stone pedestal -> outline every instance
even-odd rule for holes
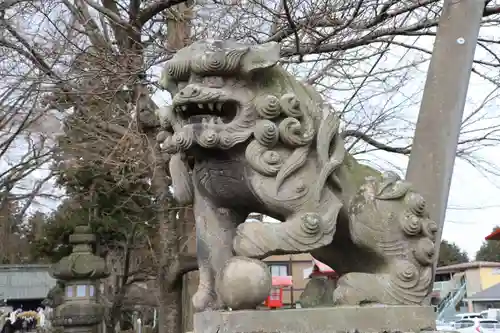
[[[254,310],[223,312],[205,312],[194,314],[194,333],[314,333],[357,332],[361,333],[370,332],[410,332],[433,331],[435,327],[435,314],[432,307],[420,306],[347,306],[339,307],[277,310]]]

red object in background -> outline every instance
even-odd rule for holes
[[[313,265],[314,263],[312,274],[311,272],[310,277],[317,276],[325,276],[329,278],[334,279],[338,278],[337,274],[332,268],[325,264],[315,259],[313,259]]]
[[[498,229],[497,229],[491,233],[491,234],[486,237],[485,236],[485,240],[500,240],[500,228]]]
[[[269,308],[281,308],[283,305],[283,288],[285,287],[292,286],[293,283],[292,276],[272,276],[272,287],[269,295],[264,304]]]

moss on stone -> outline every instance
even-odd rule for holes
[[[382,180],[382,173],[379,171],[367,165],[363,164],[359,162],[351,155],[347,154],[344,161],[347,170],[351,177],[351,180],[354,184],[356,189],[362,186],[361,185],[365,183],[367,177],[373,177],[378,180]]]

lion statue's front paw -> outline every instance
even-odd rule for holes
[[[210,291],[211,290],[199,288],[193,296],[192,301],[193,307],[195,312],[200,312],[208,310],[216,310],[220,308],[220,304],[218,304],[217,299],[215,293]]]
[[[268,249],[265,245],[269,243],[269,242],[265,237],[266,232],[269,232],[262,223],[255,223],[245,223],[241,224],[237,227],[236,234],[233,240],[233,247],[234,251],[238,256],[251,257],[257,258],[264,255]]]

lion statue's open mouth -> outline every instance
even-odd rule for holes
[[[176,116],[181,119],[187,124],[197,124],[210,125],[214,128],[220,130],[224,128],[223,124],[230,124],[236,117],[241,107],[239,102],[232,100],[221,101],[216,99],[214,100],[208,99],[210,100],[190,101],[186,101],[180,100],[173,105]]]
[[[189,150],[193,145],[205,148],[213,148],[228,149],[250,137],[256,120],[254,106],[251,101],[251,95],[242,93],[225,81],[221,81],[226,85],[218,88],[196,84],[188,84],[174,95],[172,106],[167,117],[175,130],[174,135],[164,143],[166,150],[172,152]],[[230,97],[231,93],[235,97]]]
[[[168,152],[173,154],[180,151],[185,151],[194,146],[227,150],[240,143],[247,141],[253,134],[259,115],[259,110],[267,107],[267,99],[261,104],[262,85],[266,84],[262,78],[262,71],[274,66],[279,59],[279,49],[274,44],[264,45],[257,48],[242,44],[217,41],[204,41],[192,45],[188,48],[179,50],[173,58],[168,61],[162,74],[161,85],[170,92],[173,98],[171,107],[160,109],[158,116],[172,127],[173,135],[162,143],[162,147]]]

